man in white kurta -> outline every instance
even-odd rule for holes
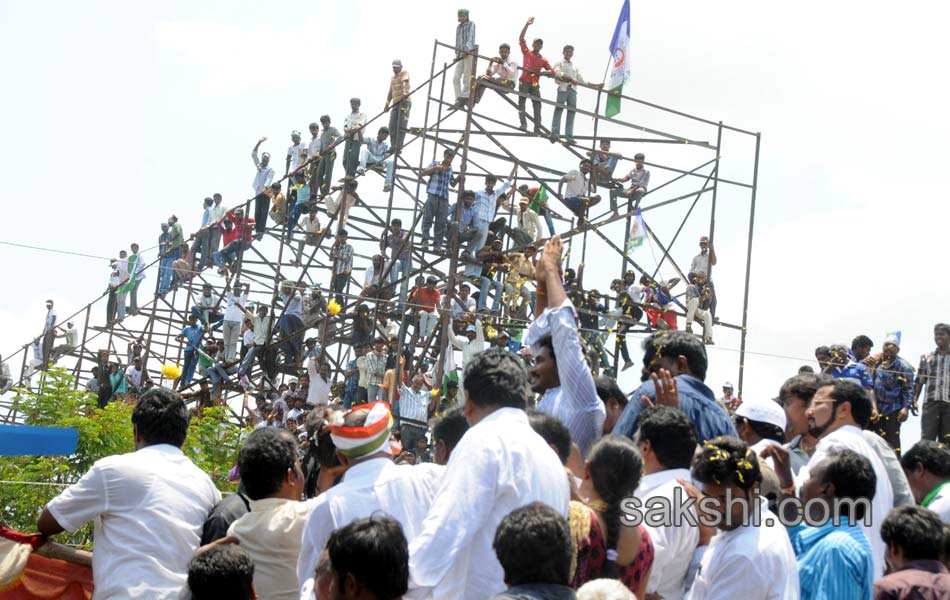
[[[409,543],[418,535],[443,472],[443,467],[428,463],[415,466],[396,465],[392,460],[389,438],[394,421],[386,402],[376,402],[355,408],[344,415],[331,429],[331,435],[341,460],[347,468],[342,481],[316,498],[304,529],[297,567],[298,584],[302,592],[310,589],[319,556],[332,532],[356,519],[370,517],[375,511],[382,511],[399,521]]]
[[[527,393],[527,374],[519,357],[497,348],[492,348],[475,356],[465,370],[465,416],[471,426],[452,453],[441,485],[419,535],[410,540],[410,598],[482,600],[505,590],[502,568],[492,548],[495,531],[502,518],[515,509],[535,501],[544,502],[566,517],[569,500],[567,476],[554,450],[530,428],[524,409]]]

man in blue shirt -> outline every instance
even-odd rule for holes
[[[434,161],[426,168],[421,171],[421,176],[429,178],[427,185],[427,196],[422,221],[422,243],[424,248],[428,245],[430,229],[435,222],[433,247],[435,251],[440,251],[446,231],[448,212],[448,200],[450,187],[454,187],[458,182],[452,169],[452,163],[455,153],[452,149],[445,149],[442,162]]]
[[[175,382],[174,386],[177,390],[178,385],[186,386],[192,381],[197,364],[198,350],[204,329],[203,325],[197,322],[197,315],[191,313],[188,318],[188,325],[184,328],[176,339],[181,342],[185,342],[184,361],[180,378]]]
[[[478,231],[477,238],[471,242],[468,248],[470,252],[475,252],[484,246],[488,236],[489,228],[493,221],[501,198],[511,187],[510,179],[496,189],[497,177],[490,174],[485,177],[485,189],[475,192],[475,212],[474,225]],[[516,171],[516,165],[513,176]]]
[[[902,423],[906,421],[914,399],[914,371],[911,365],[899,356],[900,333],[891,333],[886,337],[882,349],[881,361],[875,368],[873,378],[873,388],[879,415],[877,420],[872,422],[871,429],[886,440],[900,458],[900,430]]]
[[[792,527],[788,531],[797,560],[802,600],[865,600],[871,597],[874,578],[874,566],[872,549],[860,523],[870,511],[870,502],[875,493],[876,477],[870,461],[852,450],[834,448],[826,460],[821,461],[811,470],[809,479],[801,486],[801,499],[806,508],[805,523]]]
[[[873,387],[873,383],[870,371],[864,364],[854,361],[849,347],[844,344],[835,344],[830,346],[830,359],[828,365],[823,372],[835,379],[852,379],[861,385],[868,393],[872,402],[872,422],[878,417],[878,409]]]
[[[680,408],[693,422],[700,443],[722,436],[737,436],[735,428],[727,413],[718,403],[712,390],[704,384],[708,361],[705,349],[700,338],[685,331],[657,331],[643,342],[644,352],[642,378],[643,383],[630,396],[629,400],[612,433],[632,437],[637,430],[640,413],[643,408],[641,397],[645,396],[655,403],[656,391],[650,375],[659,373],[659,369],[665,369],[676,379]]]

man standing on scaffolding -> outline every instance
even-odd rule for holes
[[[392,141],[391,146],[394,154],[401,147],[408,124],[411,102],[409,96],[411,90],[408,72],[403,68],[401,60],[397,59],[392,62],[392,68],[394,75],[391,79],[390,87],[384,111],[390,110],[389,132]]]
[[[525,112],[527,95],[532,96],[534,133],[540,133],[541,123],[541,109],[539,81],[541,75],[550,76],[555,72],[546,59],[540,54],[543,44],[543,40],[539,38],[533,40],[530,52],[525,41],[525,35],[528,28],[534,21],[534,17],[530,17],[520,33],[519,40],[520,47],[523,54],[523,70],[519,82],[518,90],[520,94],[518,102],[520,125],[521,131],[527,131],[526,117]],[[542,73],[546,69],[548,73]]]
[[[476,46],[475,39],[475,24],[469,20],[469,9],[459,8],[458,13],[458,24],[456,32],[456,57],[457,61],[453,81],[456,100],[455,108],[459,109],[465,106],[470,95],[473,71],[474,51]]]

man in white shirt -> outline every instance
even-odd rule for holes
[[[12,388],[14,383],[9,366],[7,363],[0,360],[0,395],[7,393]],[[89,389],[88,382],[86,388]],[[93,378],[95,380],[95,373]]]
[[[563,47],[563,60],[554,65],[555,76],[558,82],[556,102],[557,106],[554,111],[551,129],[552,139],[559,137],[561,114],[566,106],[567,112],[565,130],[565,136],[569,142],[573,142],[573,132],[575,113],[577,102],[577,83],[587,84],[580,72],[571,60],[574,53],[574,48],[571,44]],[[602,88],[604,83],[591,85],[595,88]]]
[[[492,550],[493,537],[501,520],[513,510],[532,502],[543,502],[566,517],[569,499],[568,480],[556,453],[529,425],[525,410],[527,395],[527,374],[521,360],[512,353],[493,348],[476,355],[465,369],[464,390],[466,401],[464,413],[470,427],[452,453],[436,497],[418,536],[410,536],[410,598],[484,599],[505,589],[503,570]]]
[[[250,512],[231,523],[227,535],[235,537],[254,562],[254,586],[259,597],[280,600],[296,600],[299,596],[295,569],[300,550],[302,534],[307,517],[315,501],[299,502],[305,486],[296,439],[288,430],[275,427],[266,427],[252,431],[238,453],[237,464],[244,490],[250,501]]]
[[[241,332],[241,328],[244,318],[244,309],[246,305],[249,291],[249,284],[243,284],[243,292],[241,282],[234,282],[234,289],[228,294],[227,307],[223,319],[222,335],[225,354],[225,362],[229,363],[237,358],[237,343]]]
[[[687,600],[722,600],[740,598],[744,600],[797,600],[800,594],[797,561],[786,530],[776,515],[769,511],[764,500],[755,493],[763,478],[756,457],[745,443],[731,437],[720,437],[705,443],[693,462],[692,477],[701,487],[705,498],[700,510],[702,519],[713,520],[720,531],[712,540],[702,559],[700,569],[687,596]]]
[[[542,238],[540,219],[537,213],[529,209],[530,199],[526,196],[522,196],[519,201],[518,211],[514,214],[518,223],[514,229],[506,225],[505,229],[506,233],[511,236],[515,244],[522,246],[539,242]]]
[[[221,496],[209,477],[184,456],[180,449],[187,435],[188,413],[181,396],[165,388],[155,388],[140,396],[132,415],[136,452],[110,456],[97,461],[81,479],[47,504],[38,520],[39,533],[50,536],[65,530],[73,532],[94,519],[95,550],[92,564],[96,598],[150,598],[175,599],[186,582],[187,564],[198,545],[205,520]]]
[[[499,46],[499,56],[490,59],[485,75],[479,77],[476,89],[476,95],[475,102],[479,103],[486,88],[480,84],[484,82],[514,91],[515,83],[518,77],[517,71],[519,66],[515,60],[510,59],[510,44],[504,43]]]
[[[476,309],[476,300],[470,296],[471,287],[466,283],[461,283],[458,288],[458,297],[452,299],[450,307],[450,318],[454,320],[461,317],[470,312],[473,313]]]
[[[299,222],[298,227],[304,232],[304,237],[299,241],[295,263],[291,263],[295,266],[301,266],[303,262],[304,245],[318,246],[322,238],[323,231],[318,216],[318,211],[315,205],[309,209],[309,214]]]
[[[359,98],[350,98],[351,113],[344,119],[344,133],[345,140],[343,162],[347,176],[354,176],[360,160],[360,149],[363,142],[363,129],[367,122],[367,118],[366,114],[360,111],[361,101]]]
[[[458,336],[450,332],[449,340],[454,348],[462,352],[462,361],[461,366],[463,374],[466,366],[476,354],[485,350],[485,342],[483,329],[481,319],[476,318],[474,324],[467,326],[465,336]],[[459,381],[460,387],[464,385]]]
[[[807,412],[810,433],[819,440],[815,450],[806,466],[801,469],[795,479],[795,483],[806,482],[810,476],[810,469],[828,457],[828,452],[833,448],[847,448],[870,460],[877,479],[877,484],[871,507],[870,526],[863,527],[874,552],[876,578],[884,573],[885,562],[884,557],[886,548],[880,535],[880,526],[888,512],[894,507],[893,488],[884,465],[878,454],[866,440],[861,429],[869,423],[872,409],[872,404],[867,392],[860,384],[844,379],[821,383]],[[784,489],[793,485],[790,471],[776,460],[776,472]],[[781,456],[773,453],[774,448],[765,449],[765,455]]]
[[[525,345],[531,347],[534,363],[529,372],[531,391],[542,395],[537,404],[537,411],[557,417],[567,426],[583,457],[602,433],[607,411],[597,395],[591,371],[586,362],[577,327],[577,319],[574,307],[567,298],[560,275],[560,259],[563,246],[559,236],[555,235],[545,244],[543,253],[537,267],[537,298],[535,306],[536,317],[525,336]]]
[[[333,532],[357,519],[368,517],[380,510],[398,520],[410,542],[420,533],[422,524],[443,473],[443,468],[436,465],[426,464],[415,466],[397,465],[393,462],[389,438],[393,425],[393,419],[386,402],[375,402],[355,408],[339,417],[331,427],[331,437],[337,450],[337,456],[346,469],[342,481],[316,498],[304,529],[297,567],[298,583],[304,595],[310,588],[319,556]]]
[[[78,331],[75,327],[73,321],[67,322],[65,331],[56,334],[56,337],[65,337],[65,343],[57,346],[52,349],[51,362],[55,363],[63,356],[75,350],[78,345]]]
[[[901,463],[916,502],[922,506],[938,514],[945,523],[950,523],[950,449],[946,445],[929,440],[921,440],[901,456]]]
[[[290,173],[295,171],[301,166],[305,159],[307,152],[307,146],[301,142],[301,132],[294,130],[291,135],[292,144],[287,151],[285,173],[285,177]]]
[[[641,506],[639,510],[645,515],[652,503],[668,502],[671,507],[678,498],[685,502],[687,495],[679,480],[690,481],[690,467],[697,442],[694,428],[688,417],[680,410],[665,406],[657,406],[642,413],[635,439],[643,459],[643,477],[634,494]],[[685,581],[691,557],[699,544],[699,528],[685,523],[681,526],[644,524],[654,545],[654,560],[647,587],[647,593],[657,594],[666,600],[681,600],[685,594]]]
[[[577,216],[582,219],[586,216],[588,207],[598,204],[601,199],[599,195],[591,195],[591,187],[589,177],[591,169],[591,160],[585,159],[579,163],[579,169],[569,171],[559,180],[558,189],[558,195],[566,206]]]
[[[757,400],[744,402],[735,412],[735,425],[739,438],[746,442],[758,457],[767,446],[774,445],[781,445],[784,441],[784,433],[787,418],[784,410],[777,402],[770,400]],[[775,467],[773,458],[769,457],[764,460],[773,471]]]

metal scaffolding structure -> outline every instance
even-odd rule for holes
[[[237,267],[225,277],[212,269],[198,270],[166,294],[158,294],[157,260],[150,265],[156,295],[121,322],[110,326],[95,316],[105,312],[105,294],[56,324],[59,329],[68,321],[81,322],[79,346],[56,363],[68,369],[81,387],[106,350],[110,361],[126,365],[129,347],[140,342],[144,365],[155,384],[170,385],[161,366],[181,363],[183,346],[177,339],[204,284],[210,284],[219,297],[238,280],[250,285],[249,302],[269,306],[272,317],[267,347],[274,359],[282,341],[275,325],[285,309],[280,299],[282,286],[306,290],[321,284],[323,301],[334,295],[329,285],[336,262],[331,258],[331,235],[345,224],[357,261],[370,260],[393,218],[401,217],[412,236],[410,269],[391,281],[392,301],[363,297],[362,279],[351,274],[340,315],[332,315],[325,303],[307,321],[317,332],[332,373],[343,373],[351,348],[352,325],[347,317],[363,301],[373,308],[378,332],[380,315],[401,323],[394,350],[401,356],[404,347],[413,347],[412,360],[434,360],[439,380],[443,371],[442,358],[452,329],[447,310],[430,336],[423,340],[415,320],[406,313],[406,289],[418,275],[438,276],[444,295],[454,298],[465,259],[457,236],[449,240],[446,252],[436,252],[418,243],[426,195],[421,171],[446,148],[458,151],[458,198],[482,176],[494,174],[501,180],[514,174],[513,189],[523,182],[546,189],[553,217],[568,250],[566,260],[580,271],[593,256],[595,277],[609,270],[618,279],[630,268],[656,277],[664,263],[681,277],[686,275],[670,254],[684,227],[700,206],[709,210],[709,223],[703,230],[713,243],[726,187],[731,198],[748,198],[748,220],[741,318],[720,321],[715,326],[740,331],[739,394],[742,390],[747,330],[760,134],[623,95],[627,112],[636,120],[602,115],[608,91],[578,83],[584,101],[576,109],[577,119],[591,124],[571,139],[556,137],[540,122],[537,133],[518,128],[518,99],[538,100],[495,81],[478,80],[486,95],[477,104],[475,89],[463,108],[446,96],[447,79],[458,60],[454,46],[434,41],[429,77],[411,91],[415,119],[422,108],[421,123],[410,124],[400,145],[393,131],[394,183],[385,195],[364,190],[378,182],[376,170],[354,177],[359,185],[356,204],[348,209],[344,201],[335,215],[326,213],[326,195],[317,203],[325,226],[316,245],[302,245],[300,232],[290,236],[282,225],[269,223],[264,239],[255,242],[238,258]],[[605,138],[621,144],[662,148],[663,160],[646,163],[654,172],[654,184],[638,203],[623,203],[618,212],[592,205],[583,220],[558,202],[561,176],[598,150],[598,141]],[[652,270],[624,249],[638,208],[645,217],[664,207],[680,211],[673,236],[662,236],[652,226],[646,229],[651,241],[662,253]],[[31,368],[33,341],[5,359],[13,371],[20,366],[19,387],[40,386],[46,365]],[[725,172],[724,136],[738,136],[752,147],[752,161],[739,160]],[[13,423],[20,419],[16,394],[0,398],[0,420]],[[525,328],[526,315],[486,317],[496,328]],[[260,390],[272,383],[256,363],[248,376]],[[491,58],[474,49],[472,73],[475,78]],[[511,195],[497,213],[512,220],[518,205]],[[385,110],[369,120],[363,134],[370,137],[385,117]],[[299,366],[275,364],[274,372],[297,375]],[[652,331],[648,324],[640,322],[629,333]],[[230,399],[244,394],[232,385],[225,390]],[[557,102],[541,97],[541,104],[553,110]],[[250,215],[255,199],[244,201],[245,214]],[[633,160],[612,148],[619,161]],[[506,235],[506,250],[518,249]],[[384,279],[389,279],[391,264],[385,266]],[[297,251],[306,248],[299,264]]]

